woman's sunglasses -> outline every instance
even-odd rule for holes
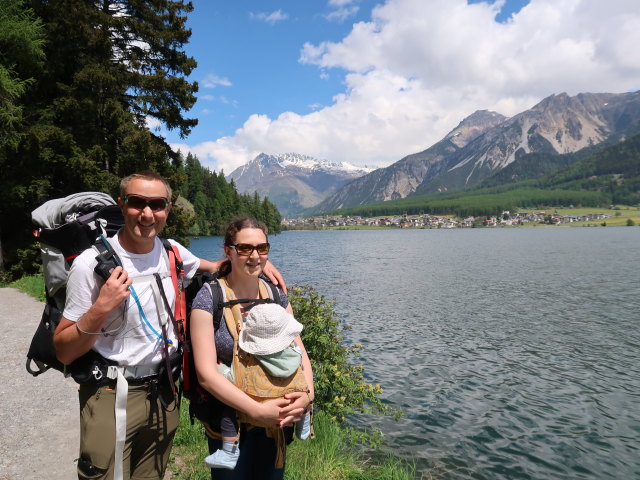
[[[139,210],[144,210],[147,206],[154,212],[158,212],[163,210],[167,207],[169,203],[167,199],[162,197],[149,197],[137,195],[125,195],[124,202],[131,208]]]
[[[259,255],[267,255],[270,249],[270,243],[262,243],[257,245],[244,244],[226,245],[235,249],[238,255],[243,256],[250,256],[255,249]]]

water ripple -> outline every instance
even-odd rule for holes
[[[391,450],[415,460],[424,477],[449,480],[640,479],[640,314],[637,308],[640,288],[638,228],[585,229],[517,229],[309,232],[287,232],[272,239],[273,260],[290,282],[313,285],[328,298],[337,299],[336,310],[349,327],[348,342],[362,343],[366,378],[385,387],[384,401],[405,410],[406,416],[396,423],[390,419],[354,417],[354,425],[381,427]]]

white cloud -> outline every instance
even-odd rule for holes
[[[346,6],[351,4],[356,3],[357,0],[328,0],[328,5],[332,7],[338,7],[338,8]]]
[[[640,11],[636,0],[534,0],[503,24],[494,20],[503,2],[470,4],[463,0],[389,0],[372,10],[371,21],[357,23],[342,41],[303,45],[299,62],[319,68],[319,76],[333,68],[333,74],[345,74],[345,91],[335,96],[331,105],[304,115],[286,112],[273,119],[262,115],[253,115],[231,136],[197,146],[200,160],[209,159],[215,169],[223,167],[227,173],[250,160],[259,152],[278,153],[293,151],[335,161],[346,160],[356,164],[387,165],[408,154],[423,150],[440,139],[463,119],[478,109],[491,109],[510,116],[532,106],[550,94],[566,92],[572,95],[582,92],[621,92],[640,88]],[[331,5],[340,8],[350,6],[348,0],[332,0]]]
[[[229,99],[225,96],[220,96],[219,98],[220,102],[226,105],[230,105],[231,106],[236,107],[238,106],[238,102],[235,100]]]
[[[343,22],[352,17],[356,15],[359,10],[359,7],[354,5],[355,6],[341,7],[336,9],[329,12],[325,17],[328,21],[332,21]]]
[[[158,119],[154,117],[148,116],[145,117],[146,128],[151,131],[159,132],[163,130],[164,124],[163,122]]]
[[[230,80],[226,78],[213,74],[208,74],[202,81],[202,85],[206,88],[216,88],[218,85],[228,87],[233,85]]]
[[[250,18],[258,20],[273,25],[278,22],[286,20],[288,18],[288,14],[284,13],[280,10],[276,10],[276,11],[269,13],[262,12],[258,13],[250,13]]]

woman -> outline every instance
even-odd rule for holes
[[[214,480],[235,479],[283,479],[285,467],[277,468],[278,447],[282,447],[282,433],[274,434],[284,427],[288,427],[302,418],[312,402],[314,396],[312,371],[310,361],[299,336],[294,340],[302,350],[302,363],[304,375],[309,390],[305,392],[293,392],[276,399],[259,402],[240,390],[218,370],[218,363],[230,364],[233,355],[234,341],[226,321],[221,321],[218,330],[214,332],[213,317],[213,302],[210,289],[206,286],[201,289],[193,303],[190,322],[192,347],[198,379],[201,385],[222,402],[250,419],[250,425],[243,424],[240,436],[240,457],[234,470],[211,469]],[[256,299],[265,298],[264,288],[260,288],[260,276],[268,258],[269,245],[266,226],[252,218],[242,218],[230,224],[224,238],[224,249],[226,260],[220,269],[223,287],[227,292],[227,299]],[[211,454],[222,448],[222,441],[209,435],[209,449]],[[281,305],[292,315],[292,309],[284,292],[279,291]],[[251,304],[241,304],[239,313],[245,317]]]

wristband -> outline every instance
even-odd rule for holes
[[[82,335],[99,335],[103,332],[89,332],[82,330],[79,326],[79,322],[78,320],[75,324],[76,330]]]

